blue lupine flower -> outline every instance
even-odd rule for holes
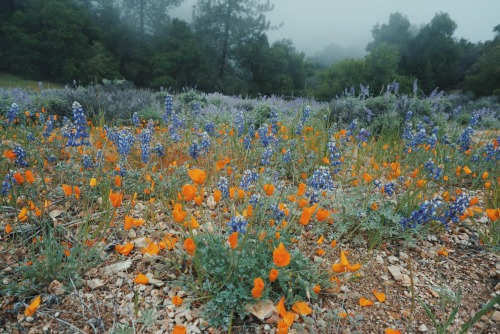
[[[90,145],[89,135],[87,128],[87,124],[82,106],[77,102],[75,101],[72,106],[73,112],[73,119],[74,123],[63,135],[68,138],[68,142],[66,144],[67,147],[76,147],[84,145]]]
[[[11,108],[10,106],[9,110],[6,115],[7,121],[8,124],[13,123],[20,112],[20,108],[17,103],[12,103]]]
[[[270,207],[273,219],[278,222],[281,222],[285,217],[285,211],[281,210],[277,204],[275,203],[273,203]]]
[[[458,144],[460,147],[460,151],[464,152],[470,149],[472,141],[472,135],[474,131],[471,126],[467,126],[462,132],[458,140]]]
[[[215,132],[215,126],[213,122],[207,122],[204,127],[204,129],[209,135],[213,136]]]
[[[135,139],[133,135],[129,130],[125,129],[121,130],[122,131],[117,132],[117,136],[115,144],[117,145],[117,149],[122,158],[124,158],[128,155],[130,154]]]
[[[332,139],[328,142],[328,148],[330,164],[334,168],[333,173],[336,174],[339,172],[340,168],[339,168],[342,163],[341,160],[341,154],[340,154],[335,142],[334,138],[330,138]]]
[[[93,164],[91,159],[86,153],[82,158],[82,162],[83,168],[88,169],[92,168],[93,166]]]
[[[356,137],[360,142],[368,142],[368,140],[371,135],[371,133],[367,130],[365,128],[361,128],[363,129],[360,129]]]
[[[249,204],[250,204],[255,207],[259,202],[260,201],[260,197],[261,197],[260,193],[256,193],[258,194],[252,194],[252,195],[249,200]]]
[[[28,166],[28,162],[26,160],[27,155],[25,151],[20,145],[16,145],[13,149],[13,151],[16,155],[14,163],[23,167],[27,167]]]
[[[55,163],[57,161],[57,157],[53,154],[51,154],[48,158],[48,162],[51,163]]]
[[[243,145],[245,150],[249,150],[251,147],[251,143],[253,135],[254,137],[255,128],[254,124],[251,124],[249,128],[248,132],[245,136],[243,141]]]
[[[479,113],[474,113],[473,116],[470,121],[469,124],[471,127],[475,126],[479,123],[479,119],[480,115]]]
[[[218,188],[221,192],[223,198],[229,198],[229,189],[228,182],[227,178],[223,177],[220,177],[218,184]]]
[[[251,171],[251,170],[248,169],[244,171],[242,178],[240,182],[240,188],[246,191],[248,191],[251,185],[257,181],[260,175],[257,173]]]
[[[389,196],[392,196],[394,192],[395,184],[393,182],[389,182],[383,185],[384,193],[385,193]]]
[[[197,140],[194,140],[190,146],[189,149],[189,154],[193,159],[197,159],[200,155],[200,145],[199,145]]]
[[[135,127],[140,127],[141,123],[139,116],[137,112],[134,112],[132,116],[132,122]]]
[[[248,223],[244,217],[240,215],[236,215],[238,216],[233,216],[230,221],[226,225],[231,228],[233,232],[236,232],[244,234],[246,232],[246,228],[248,224]]]
[[[274,153],[274,151],[272,147],[266,147],[263,153],[262,152],[261,163],[263,165],[267,165],[269,164],[272,157]]]
[[[450,220],[454,223],[458,223],[460,217],[466,212],[468,207],[470,203],[470,198],[466,193],[462,193],[456,197],[456,198],[445,213],[443,217],[441,217],[441,221],[445,227],[448,227],[448,223]]]
[[[358,124],[358,120],[356,119],[354,119],[348,127],[346,135],[346,137],[350,137],[354,135],[354,132],[357,128]]]
[[[443,205],[442,199],[438,195],[431,200],[423,202],[418,209],[413,211],[410,216],[401,220],[400,223],[402,225],[402,229],[405,230],[409,228],[415,228],[420,225],[424,225],[433,220],[438,220],[441,218],[438,216],[437,209]]]
[[[167,95],[165,98],[165,111],[162,117],[165,123],[168,123],[169,119],[170,120],[173,113],[173,98],[171,95]]]
[[[245,128],[245,120],[244,116],[243,111],[240,110],[240,111],[236,113],[235,118],[235,124],[237,132],[238,137],[240,137],[243,135]]]
[[[279,122],[277,111],[275,107],[271,107],[269,121],[271,125],[271,131],[275,136],[278,132],[278,120]]]
[[[159,143],[157,143],[154,148],[155,151],[158,156],[161,157],[165,156],[165,150],[164,146]]]
[[[141,160],[143,163],[147,163],[150,159],[151,153],[151,149],[150,145],[151,143],[152,133],[150,129],[149,131],[149,127],[145,129],[139,134],[139,139],[141,150]]]
[[[287,150],[283,156],[282,160],[283,160],[284,163],[288,163],[290,162],[292,157],[291,150],[289,150],[291,149]]]
[[[29,132],[27,135],[27,140],[31,142],[34,142],[36,139],[33,133]]]
[[[0,195],[4,196],[8,194],[10,189],[12,188],[12,185],[15,181],[12,171],[10,171],[5,175],[3,180],[1,184]]]
[[[309,187],[315,191],[323,191],[330,190],[334,189],[334,184],[329,168],[324,166],[321,166],[313,172],[313,175],[308,179],[307,184]]]

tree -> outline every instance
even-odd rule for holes
[[[79,78],[86,61],[92,54],[93,43],[99,38],[98,31],[90,20],[88,14],[71,0],[28,0],[22,10],[17,10],[2,29],[5,36],[5,45],[4,66],[14,73],[25,75],[37,79],[44,79],[49,78],[55,81],[67,81]]]
[[[352,87],[359,87],[359,85],[366,82],[366,64],[364,59],[347,59],[337,64],[332,65],[332,66],[320,75],[318,97],[322,99],[330,99],[342,93],[346,88],[349,89]]]
[[[449,89],[459,84],[460,74],[459,64],[460,60],[460,56],[458,44],[453,38],[453,34],[457,26],[447,13],[437,13],[429,24],[425,25],[411,42],[409,48],[406,69],[407,72],[416,76],[419,80],[423,89],[429,91],[438,87],[442,89]]]
[[[206,47],[216,51],[214,52],[215,59],[211,60],[217,69],[218,77],[221,82],[225,79],[225,75],[227,70],[227,64],[235,60],[236,49],[243,46],[248,43],[252,43],[257,38],[270,28],[270,22],[266,19],[264,14],[272,10],[273,7],[268,0],[262,4],[260,0],[198,0],[194,16],[194,26],[202,44]]]
[[[472,90],[475,94],[482,95],[500,95],[500,24],[493,29],[496,33],[496,35],[494,39],[485,43],[482,48],[481,53],[477,61],[467,73],[465,79],[465,88]]]
[[[136,29],[137,29],[142,37],[146,34],[154,34],[161,30],[168,22],[169,18],[168,14],[169,10],[180,5],[185,0],[123,0],[123,4],[122,8],[126,19]]]
[[[366,48],[369,52],[381,44],[387,44],[396,46],[399,52],[403,53],[407,46],[408,42],[413,38],[410,30],[411,24],[407,17],[400,13],[396,12],[390,14],[388,23],[380,24],[375,25],[372,31],[373,41],[368,44]]]
[[[366,72],[366,77],[368,81],[363,84],[368,84],[372,87],[373,93],[378,93],[386,85],[394,81],[398,76],[398,64],[400,59],[400,55],[396,46],[386,43],[382,43],[373,47],[370,52],[365,58]]]

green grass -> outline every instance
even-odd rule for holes
[[[23,79],[14,75],[9,74],[0,72],[0,88],[18,88],[35,90],[39,90],[39,85],[38,81]],[[49,82],[42,81],[44,89],[53,88],[62,88],[63,86],[57,83]]]

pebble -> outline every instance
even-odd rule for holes
[[[407,260],[409,258],[408,254],[404,252],[400,252],[399,254],[399,258],[402,260]]]
[[[429,330],[425,324],[421,324],[423,325],[420,325],[418,329],[419,329],[420,332],[427,332]]]
[[[270,327],[267,323],[264,327],[265,332],[266,331],[270,331],[271,329],[271,325]]]
[[[388,259],[389,263],[393,264],[398,262],[400,261],[398,257],[394,256],[390,256],[386,259]]]

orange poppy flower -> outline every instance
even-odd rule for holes
[[[26,181],[25,180],[21,173],[17,172],[12,175],[18,184],[22,184]]]
[[[316,218],[319,222],[323,221],[329,217],[331,212],[325,209],[318,209],[317,213],[316,214]]]
[[[238,243],[238,232],[234,232],[229,236],[228,241],[229,244],[231,249],[235,249],[237,247]]]
[[[284,320],[280,320],[277,325],[277,334],[288,334],[289,332],[289,327]]]
[[[89,186],[91,187],[95,187],[97,185],[97,181],[96,178],[91,178],[89,182]]]
[[[313,292],[317,294],[319,294],[321,290],[321,286],[319,285],[315,285],[317,286],[313,287]]]
[[[390,328],[386,328],[385,333],[386,334],[401,334],[403,333],[399,330],[397,330]]]
[[[116,175],[115,178],[115,184],[117,187],[121,187],[122,185],[122,177],[120,175]]]
[[[306,189],[306,184],[304,183],[300,183],[298,186],[297,196],[301,196],[305,193]]]
[[[148,284],[149,280],[149,278],[141,273],[140,273],[135,277],[134,282],[138,284],[142,284],[144,285]]]
[[[264,288],[264,280],[263,282],[262,278],[259,277],[254,279],[254,286],[251,291],[253,297],[256,298],[260,298],[263,292]]]
[[[73,188],[69,185],[65,184],[61,184],[63,185],[61,186],[65,195],[67,196],[71,196],[73,192]]]
[[[153,255],[158,255],[160,250],[160,249],[156,243],[152,242],[150,242],[147,247],[142,250],[143,255],[144,254]]]
[[[307,315],[311,314],[312,310],[305,302],[297,302],[292,306],[292,310],[296,313],[300,315]]]
[[[274,193],[275,187],[273,184],[264,184],[263,188],[267,196],[271,196]]]
[[[273,252],[273,260],[275,264],[279,267],[284,267],[288,265],[289,265],[291,258],[290,254],[286,251],[284,246],[281,242],[278,247]]]
[[[304,207],[300,218],[299,221],[300,224],[304,226],[308,224],[312,215],[316,209],[317,205],[316,203],[315,205],[314,205],[310,207]]]
[[[206,178],[206,174],[203,170],[195,168],[195,169],[188,170],[188,174],[192,181],[200,185],[201,185],[205,182]]]
[[[172,297],[172,302],[175,306],[179,307],[178,306],[182,305],[183,301],[183,299],[177,295]]]
[[[464,173],[468,175],[472,173],[472,172],[468,166],[464,166],[463,169],[463,171],[466,172]]]
[[[178,203],[177,202],[174,206],[173,215],[174,221],[178,223],[181,223],[185,218],[187,214],[187,212],[182,210],[182,205]]]
[[[115,250],[119,253],[126,256],[133,250],[134,246],[134,244],[132,243],[126,243],[126,244],[122,246],[123,245],[115,245]]]
[[[482,179],[486,179],[489,175],[490,174],[486,171],[482,173]]]
[[[130,216],[126,215],[124,219],[124,230],[128,230],[132,228],[134,222],[134,218]]]
[[[196,195],[197,189],[194,185],[189,184],[185,184],[182,188],[182,195],[184,196],[184,200],[189,201],[193,200]]]
[[[500,208],[496,208],[498,209],[486,209],[486,213],[489,219],[493,222],[499,219],[500,217]]]
[[[23,208],[18,215],[18,220],[22,221],[26,221],[29,218],[27,214],[28,212],[27,208],[25,207],[23,207]]]
[[[365,172],[362,177],[363,177],[363,180],[367,183],[371,182],[373,179],[374,178]]]
[[[192,256],[195,254],[196,246],[196,245],[193,239],[191,238],[187,238],[184,242],[183,247],[184,245],[184,249],[188,252],[187,253]]]
[[[279,271],[273,268],[273,269],[270,270],[269,276],[269,280],[270,282],[274,282],[278,277],[279,275]]]
[[[276,310],[277,310],[280,317],[284,318],[287,312],[285,308],[285,303],[284,305],[285,299],[285,297],[281,297],[281,298],[277,305],[276,306]]]
[[[218,189],[217,188],[214,192],[214,196],[213,194],[214,200],[217,204],[218,203],[222,197],[222,194],[220,190]]]
[[[25,170],[25,175],[27,182],[31,184],[35,182],[34,174],[29,170],[27,170],[26,172]]]
[[[183,225],[184,227],[192,229],[196,229],[200,227],[199,223],[198,222],[195,218],[196,217],[192,216],[191,217],[190,221],[185,222]]]
[[[5,232],[6,234],[10,234],[13,230],[12,225],[11,227],[10,223],[6,223],[8,224],[5,226]]]
[[[197,206],[201,206],[203,201],[203,197],[201,196],[195,196],[194,199],[194,201]]]
[[[109,198],[111,203],[113,206],[113,207],[117,208],[121,206],[123,198],[123,193],[113,193],[111,189],[110,191]]]
[[[78,199],[79,199],[81,192],[80,193],[80,188],[78,186],[74,186],[73,188],[73,192],[77,200]]]
[[[38,296],[32,300],[32,301],[27,307],[24,312],[24,314],[26,317],[30,317],[35,313],[41,302],[41,297],[39,296]]]
[[[185,327],[180,325],[175,325],[173,329],[172,334],[186,334],[187,332],[186,328]]]
[[[171,234],[168,234],[159,242],[158,246],[162,249],[167,248],[168,250],[172,250],[174,247],[177,241],[177,238],[172,237],[172,235]]]
[[[363,307],[372,306],[374,305],[374,302],[363,297],[359,299],[359,305]]]
[[[16,153],[12,150],[4,150],[3,152],[3,156],[6,158],[11,160],[15,158],[16,157]]]
[[[373,290],[372,292],[374,296],[375,296],[378,301],[382,303],[383,302],[386,300],[386,296],[385,293],[381,292],[376,291],[378,290]]]

